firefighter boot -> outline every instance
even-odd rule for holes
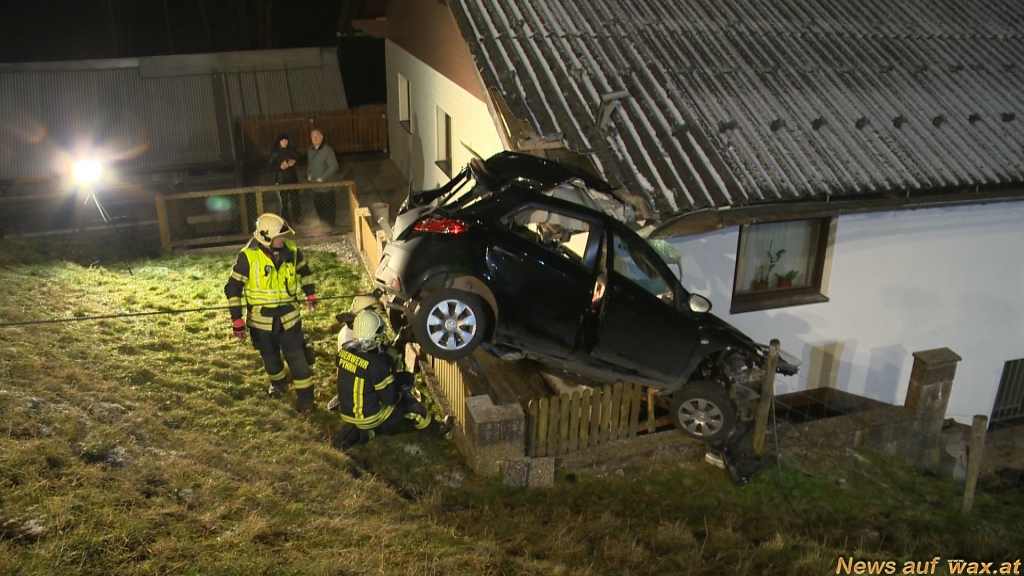
[[[287,380],[282,380],[280,381],[272,381],[268,389],[268,393],[270,397],[277,399],[282,398],[287,389]]]
[[[298,389],[295,391],[298,403],[298,408],[299,412],[304,414],[313,412],[315,410],[314,391],[313,387],[311,386],[306,388]]]

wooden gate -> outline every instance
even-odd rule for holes
[[[640,408],[644,395],[642,386],[628,383],[616,384],[569,394],[531,401],[528,410],[528,425],[527,452],[529,456],[542,457],[568,453],[600,445],[617,440],[636,437],[640,424]],[[648,397],[648,420],[651,421],[650,402]]]

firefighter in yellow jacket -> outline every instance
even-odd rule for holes
[[[309,359],[307,359],[299,309],[304,304],[310,312],[316,309],[317,299],[310,269],[302,253],[294,243],[284,237],[294,232],[281,216],[267,212],[257,218],[254,238],[239,252],[224,290],[228,300],[234,337],[244,338],[248,326],[254,348],[258,350],[270,379],[269,394],[275,398],[281,398],[287,389],[286,361],[290,371],[300,411],[308,412],[314,409],[314,391]],[[246,309],[246,319],[241,318],[243,303]]]
[[[370,441],[377,434],[399,433],[416,430],[433,437],[443,437],[452,427],[448,417],[440,424],[432,419],[425,407],[417,398],[413,386],[413,375],[407,371],[401,357],[396,348],[385,341],[385,322],[371,307],[358,313],[353,323],[354,339],[346,343],[339,349],[337,386],[338,394],[328,405],[329,410],[338,411],[345,425],[336,439],[342,448]]]

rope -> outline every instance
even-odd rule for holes
[[[175,309],[100,315],[90,316],[77,316],[73,317],[0,323],[0,328],[44,324],[51,324],[68,322],[148,316],[170,314],[178,314],[196,312],[229,310],[231,306],[217,306],[182,309]],[[364,292],[344,295],[317,297],[317,302],[328,300],[353,298],[357,296],[372,295],[374,294]],[[288,300],[286,301],[270,302],[264,305],[302,304],[302,301]]]

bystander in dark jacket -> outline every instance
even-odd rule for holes
[[[273,172],[275,185],[297,184],[299,182],[296,167],[299,157],[297,150],[290,145],[288,134],[282,133],[277,138],[273,149],[268,160],[267,168]],[[299,190],[291,189],[280,192],[281,208],[281,215],[286,221],[296,224],[300,222],[302,214],[301,198]]]

